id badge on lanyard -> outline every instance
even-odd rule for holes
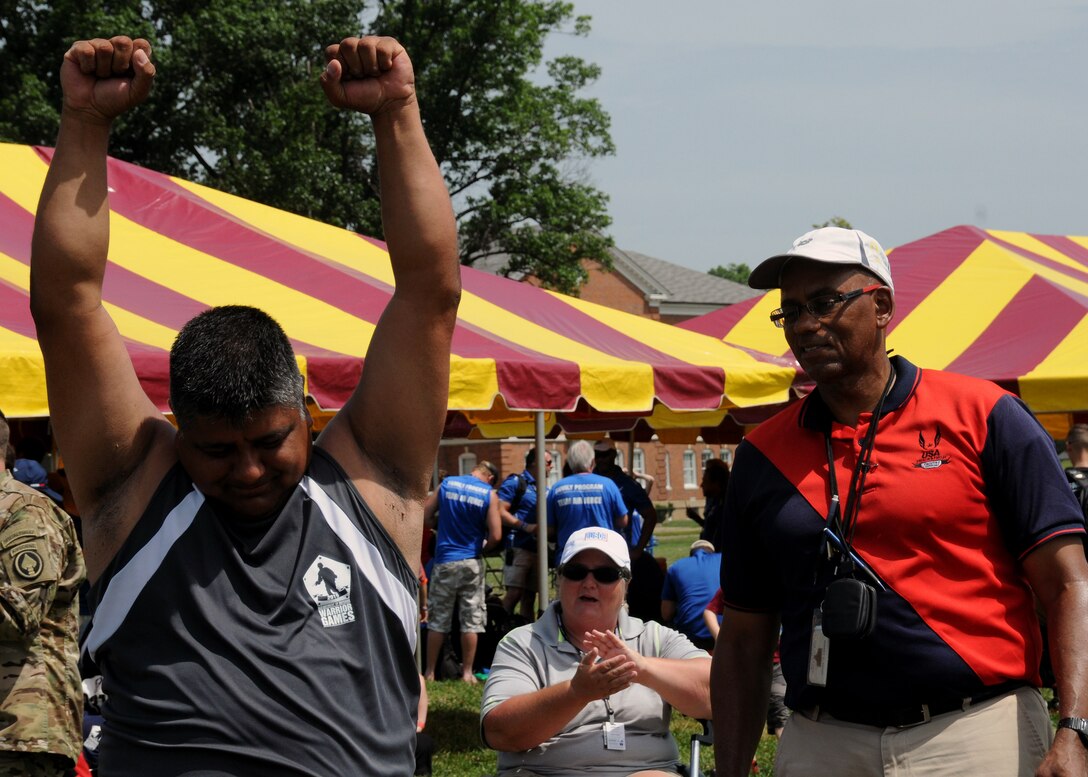
[[[604,749],[616,751],[622,751],[626,749],[624,724],[616,722],[613,708],[611,707],[608,697],[603,700],[608,716],[608,721],[603,724]]]
[[[818,607],[813,613],[810,647],[808,659],[807,682],[810,686],[822,687],[826,686],[828,671],[828,664],[830,645],[830,641],[823,631],[822,624],[822,610]]]

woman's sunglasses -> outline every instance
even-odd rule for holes
[[[592,568],[576,563],[568,563],[561,568],[561,575],[570,581],[582,581],[591,573],[597,582],[607,584],[615,583],[622,577],[626,579],[627,575],[624,569],[612,566],[607,566]]]

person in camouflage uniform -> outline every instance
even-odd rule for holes
[[[0,775],[24,775],[31,777],[71,774],[80,750],[83,701],[78,668],[78,589],[85,576],[84,562],[71,519],[47,497],[13,478],[5,460],[0,459],[0,726],[0,763]],[[9,426],[0,411],[0,453],[7,448]]]

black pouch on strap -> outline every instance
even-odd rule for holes
[[[877,615],[877,597],[874,587],[862,581],[850,578],[844,578],[833,581],[827,588],[822,606],[822,626],[824,634],[831,639],[861,639],[870,635],[875,627]]]

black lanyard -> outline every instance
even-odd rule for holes
[[[884,403],[895,380],[895,371],[893,367],[872,415],[866,435],[862,441],[858,459],[852,474],[844,512],[840,516],[840,501],[830,431],[825,432],[825,442],[829,472],[829,484],[831,497],[827,520],[828,526],[842,544],[842,561],[849,569],[852,565],[851,557],[853,552],[851,543],[855,532],[860,506],[861,495],[867,474],[872,469],[871,462],[877,429]]]
[[[555,612],[559,632],[563,637],[576,651],[580,661],[584,653],[570,637],[564,627],[561,616],[561,608],[557,606]],[[608,719],[610,723],[615,723],[615,712],[610,703],[610,695],[602,698]],[[618,622],[615,631],[619,637],[621,635]]]

